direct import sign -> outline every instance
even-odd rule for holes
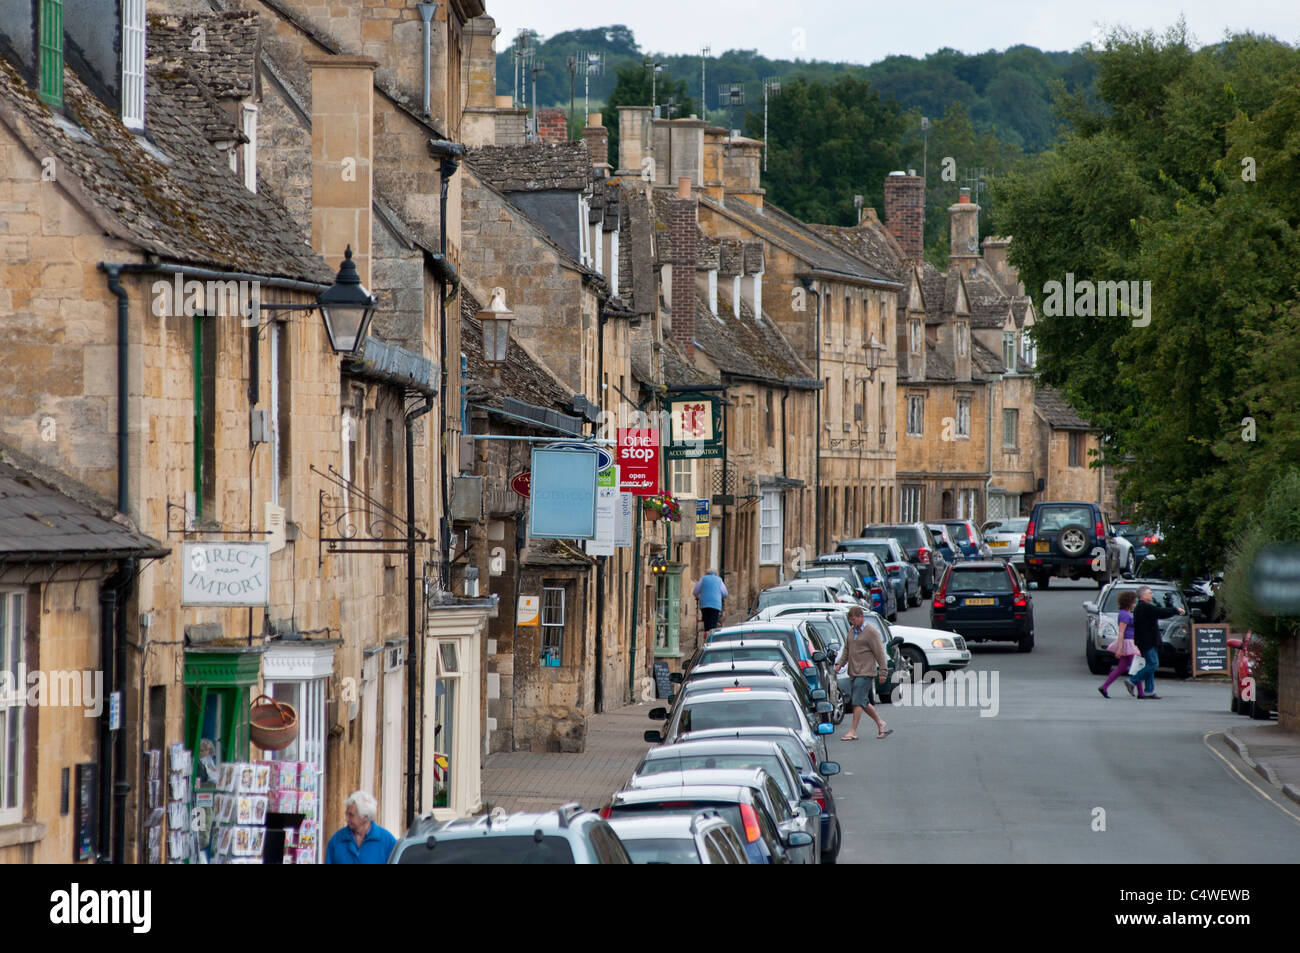
[[[617,432],[617,461],[620,475],[619,490],[639,496],[651,496],[660,493],[660,453],[659,430],[646,428],[619,428]]]
[[[1229,674],[1228,649],[1229,626],[1225,624],[1193,624],[1192,629],[1192,655],[1193,677],[1203,674]]]
[[[571,539],[593,539],[596,533],[597,475],[598,458],[593,446],[580,449],[560,449],[538,448],[533,450],[529,504],[529,535],[538,538]]]
[[[269,542],[221,543],[184,542],[182,546],[182,567],[183,573],[182,606],[269,606]]]

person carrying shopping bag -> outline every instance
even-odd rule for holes
[[[1140,654],[1133,639],[1133,616],[1131,611],[1137,600],[1136,592],[1130,590],[1124,590],[1118,594],[1118,636],[1106,649],[1116,655],[1116,662],[1103,684],[1098,690],[1104,698],[1109,698],[1107,690],[1113,682],[1123,675],[1129,674],[1133,659]]]

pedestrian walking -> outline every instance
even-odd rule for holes
[[[1107,690],[1116,679],[1129,673],[1133,658],[1138,654],[1133,631],[1134,619],[1131,611],[1136,603],[1138,595],[1132,590],[1123,590],[1118,595],[1118,630],[1116,640],[1106,647],[1117,657],[1115,664],[1102,686],[1097,689],[1103,697],[1109,698]]]
[[[1138,698],[1160,699],[1159,695],[1155,693],[1155,671],[1159,663],[1158,649],[1160,640],[1158,620],[1185,613],[1184,609],[1171,606],[1156,606],[1153,601],[1153,593],[1149,587],[1143,586],[1138,593],[1138,601],[1134,610],[1134,638],[1138,651],[1143,655],[1146,664],[1139,672],[1130,675],[1124,684],[1132,696],[1136,686]]]
[[[715,569],[711,567],[706,574],[697,581],[692,591],[700,608],[705,633],[718,627],[725,600],[728,596],[727,588]]]
[[[325,863],[330,864],[386,864],[396,843],[395,837],[374,821],[378,801],[366,791],[356,791],[347,798],[345,810],[346,825],[332,836],[327,845]]]
[[[864,710],[875,723],[878,731],[877,738],[881,739],[892,733],[877,713],[873,704],[873,679],[884,683],[888,676],[888,661],[880,634],[875,625],[867,625],[862,608],[854,606],[848,610],[848,620],[851,627],[850,636],[844,643],[836,660],[835,669],[837,673],[847,664],[851,683],[852,725],[849,731],[841,736],[843,741],[857,741],[857,729]]]

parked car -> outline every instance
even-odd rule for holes
[[[862,554],[865,558],[857,560],[822,563],[818,562],[806,566],[796,574],[795,581],[806,579],[841,578],[850,583],[861,606],[896,619],[898,608],[896,594],[882,562],[869,554]]]
[[[1231,638],[1227,642],[1229,649],[1229,668],[1232,675],[1230,707],[1231,712],[1249,715],[1252,719],[1265,720],[1277,709],[1278,699],[1276,687],[1259,677],[1260,665],[1261,640],[1252,632],[1248,632],[1243,639]]]
[[[782,641],[807,679],[811,688],[826,688],[833,659],[817,658],[818,653],[796,621],[774,621],[745,623],[713,630],[708,634],[705,644],[717,644],[727,641],[746,640],[755,638],[778,639]]]
[[[1186,602],[1176,583],[1158,579],[1124,579],[1112,583],[1103,588],[1096,601],[1086,601],[1082,604],[1085,611],[1085,657],[1091,673],[1098,675],[1106,674],[1114,665],[1115,657],[1104,649],[1117,638],[1119,593],[1127,589],[1137,592],[1142,586],[1150,586],[1155,604],[1187,610]],[[1161,641],[1158,647],[1161,666],[1171,667],[1179,678],[1189,677],[1191,669],[1191,623],[1202,619],[1198,611],[1158,620]]]
[[[797,602],[824,602],[828,603],[847,602],[855,605],[857,601],[849,592],[845,598],[846,586],[842,586],[842,581],[830,579],[810,579],[769,588],[760,592],[753,611],[754,615],[772,606]]]
[[[801,617],[812,613],[845,614],[851,606],[836,602],[794,602],[790,603],[772,605],[756,613],[748,622],[773,621],[789,621],[794,617]]]
[[[972,520],[964,519],[957,520],[944,520],[940,522],[948,528],[950,536],[959,548],[959,555],[965,559],[989,559],[993,554],[985,542],[980,531]]]
[[[508,815],[501,811],[468,820],[436,821],[431,814],[418,818],[406,835],[397,842],[389,859],[389,864],[625,864],[633,862],[608,823],[595,813],[584,810],[578,803],[569,803],[553,811],[541,813],[517,813]]]
[[[635,864],[749,864],[750,860],[737,832],[718,810],[703,810],[693,815],[656,815],[619,817],[609,822]]]
[[[1143,523],[1135,523],[1128,520],[1112,520],[1112,527],[1118,536],[1128,541],[1131,545],[1132,565],[1124,568],[1131,574],[1136,574],[1148,554],[1152,554],[1163,541],[1163,535],[1158,526],[1153,528]]]
[[[817,563],[847,560],[856,560],[868,555],[874,555],[880,559],[895,590],[896,602],[900,608],[920,605],[921,597],[920,574],[897,539],[890,537],[843,539],[840,543],[841,552],[819,555]]]
[[[945,561],[950,565],[958,561],[962,556],[960,549],[949,532],[949,528],[944,523],[928,523],[927,526],[931,532]]]
[[[784,662],[750,663],[744,670],[725,665],[695,667],[670,702],[668,710],[657,708],[651,709],[650,718],[667,722],[678,708],[693,696],[718,691],[726,691],[742,686],[758,689],[787,690],[796,697],[812,721],[819,721],[833,711],[827,699],[827,691],[823,688],[811,689],[803,677],[784,672]]]
[[[1026,576],[1041,589],[1047,588],[1053,576],[1072,579],[1095,578],[1100,589],[1120,575],[1119,547],[1107,523],[1105,514],[1097,504],[1085,502],[1041,502],[1034,505],[1026,532]]]
[[[672,745],[652,748],[633,772],[633,780],[649,775],[700,770],[729,770],[761,768],[774,779],[792,807],[802,807],[807,817],[817,819],[820,858],[823,863],[834,862],[839,852],[839,828],[832,798],[828,809],[825,791],[820,798],[813,786],[813,777],[808,777],[775,740],[727,738],[680,741]]]
[[[981,527],[981,534],[990,551],[990,556],[1012,562],[1020,563],[1023,569],[1025,552],[1026,534],[1029,521],[1029,517],[1012,517],[999,520],[990,520]]]
[[[732,691],[721,691],[694,696],[685,700],[665,726],[663,732],[647,731],[644,739],[649,742],[671,744],[686,732],[720,728],[736,728],[748,726],[790,727],[798,732],[812,758],[819,761],[828,760],[824,736],[833,733],[834,727],[827,721],[814,726],[797,699],[787,690],[759,690],[740,686]]]
[[[695,655],[684,668],[686,672],[695,667],[727,662],[734,662],[738,664],[762,661],[782,661],[795,671],[800,670],[782,641],[775,639],[759,640],[747,640],[742,644],[737,642],[707,643],[699,649]],[[670,673],[670,680],[681,681],[684,673]]]
[[[892,537],[897,539],[907,554],[910,562],[916,567],[920,576],[922,598],[929,598],[947,563],[938,550],[938,544],[925,522],[901,524],[871,524],[864,527],[860,537]],[[837,549],[844,547],[842,542]]]
[[[968,641],[1014,641],[1020,653],[1032,651],[1035,637],[1032,597],[1017,567],[1012,564],[993,560],[965,562],[949,567],[932,601],[930,613],[932,628],[960,633]]]
[[[840,853],[841,834],[839,813],[837,813],[829,779],[840,773],[840,763],[833,761],[818,762],[809,752],[797,732],[789,728],[772,728],[755,725],[747,728],[714,728],[703,731],[686,732],[675,745],[649,750],[654,751],[668,751],[693,741],[772,741],[787,754],[799,771],[804,783],[813,789],[813,798],[822,809],[822,845],[831,844],[831,854],[827,855],[825,845],[822,850],[822,863],[835,863]]]
[[[783,832],[764,799],[746,780],[741,783],[694,783],[618,791],[600,811],[600,816],[611,821],[624,818],[672,815],[693,816],[701,810],[715,810],[731,824],[745,848],[750,863],[767,864],[790,863],[788,839],[794,834],[802,835],[793,839],[804,845],[814,839],[810,833],[802,831]]]

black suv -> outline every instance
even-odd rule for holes
[[[1089,578],[1097,580],[1099,589],[1120,576],[1119,547],[1105,514],[1095,502],[1062,502],[1041,502],[1034,505],[1025,534],[1025,573],[1030,582],[1037,582],[1039,590],[1047,588],[1052,576],[1072,579]]]
[[[929,527],[923,522],[901,524],[869,524],[862,529],[861,537],[892,537],[898,540],[905,551],[909,560],[919,571],[922,598],[929,598],[948,566]]]

